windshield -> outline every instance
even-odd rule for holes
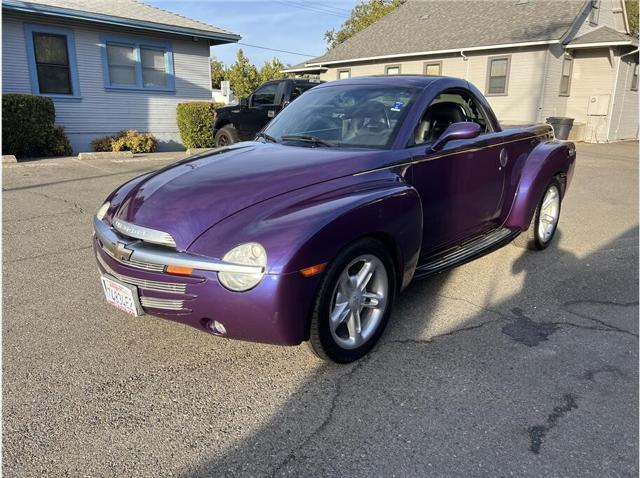
[[[386,148],[390,146],[411,103],[419,92],[417,88],[364,85],[337,85],[309,90],[286,107],[265,129],[264,133],[268,138],[280,142],[318,146],[330,146],[376,148]]]

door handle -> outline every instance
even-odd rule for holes
[[[499,156],[499,159],[501,167],[500,169],[503,167],[505,167],[508,161],[508,155],[506,149],[501,149]]]

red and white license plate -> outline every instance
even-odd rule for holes
[[[141,307],[139,303],[137,288],[128,284],[124,284],[116,280],[109,276],[101,275],[101,281],[107,302],[119,309],[133,316],[139,316],[143,314]]]

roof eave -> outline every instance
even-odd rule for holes
[[[398,59],[410,57],[423,56],[464,52],[516,48],[554,44],[561,43],[557,40],[547,40],[526,42],[490,45],[473,47],[464,47],[441,50],[424,51],[420,52],[404,53],[367,57],[325,61],[314,63],[312,59],[306,66],[323,66],[337,64],[396,58]]]
[[[308,67],[304,66],[306,67],[283,69],[279,71],[282,73],[300,73],[319,72],[323,72],[327,70],[328,70],[328,68],[323,66]]]
[[[202,38],[212,40],[221,43],[232,43],[240,40],[241,36],[236,34],[211,32],[192,28],[169,25],[130,19],[108,15],[50,6],[48,5],[41,5],[27,4],[23,2],[11,0],[2,0],[2,8],[7,10],[46,15],[120,26],[137,29],[164,32],[178,35]]]
[[[601,42],[583,43],[579,44],[569,44],[564,47],[567,49],[590,48],[612,47],[617,46],[636,46],[633,41],[629,40],[627,41],[623,41]]]

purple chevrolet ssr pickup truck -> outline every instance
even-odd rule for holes
[[[94,246],[107,302],[133,315],[149,314],[187,324],[214,335],[273,344],[295,345],[307,340],[319,357],[341,363],[356,361],[376,345],[389,319],[394,299],[413,279],[427,277],[481,256],[513,241],[531,249],[545,249],[555,236],[562,201],[572,177],[576,153],[573,143],[556,141],[551,128],[543,124],[507,129],[502,128],[481,93],[466,81],[457,78],[417,76],[358,77],[322,84],[298,97],[252,140],[192,157],[127,182],[112,193],[94,217]]]

